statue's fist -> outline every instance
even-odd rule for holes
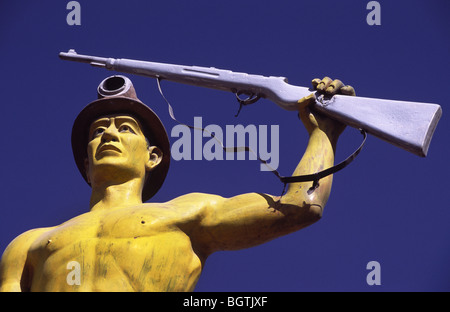
[[[353,87],[349,85],[344,85],[342,81],[338,80],[339,79],[333,80],[329,77],[325,77],[321,80],[317,78],[312,80],[312,84],[315,91],[316,89],[319,93],[323,93],[327,95],[332,96],[336,94],[341,94],[354,96],[355,95],[355,91]]]
[[[328,118],[311,111],[308,106],[315,102],[315,95],[313,93],[301,99],[298,102],[299,116],[310,134],[315,128],[319,128],[328,133],[333,133],[338,135],[345,129],[345,125],[341,123]],[[353,87],[348,85],[346,86],[341,80],[333,80],[327,76],[322,79],[313,79],[312,82],[313,89],[328,96],[332,96],[338,94],[353,96],[355,95],[355,91]]]

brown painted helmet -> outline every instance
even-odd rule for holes
[[[97,89],[98,93],[98,99],[89,104],[80,112],[75,121],[72,130],[72,149],[76,164],[85,181],[88,182],[83,161],[87,158],[87,147],[89,140],[89,130],[91,123],[102,116],[120,113],[130,115],[140,122],[142,130],[150,145],[159,147],[163,153],[163,157],[161,163],[151,172],[144,185],[142,195],[143,203],[155,195],[162,185],[164,181],[168,171],[170,163],[170,145],[166,131],[158,116],[146,105],[137,98],[136,93],[131,81],[126,76],[116,75],[107,78],[101,82]]]

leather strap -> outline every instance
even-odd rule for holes
[[[302,182],[313,181],[313,185],[311,187],[308,191],[308,194],[311,194],[319,185],[319,180],[327,176],[335,173],[341,170],[351,163],[361,151],[365,143],[367,138],[367,134],[365,130],[359,129],[363,136],[363,140],[358,149],[343,161],[338,164],[334,166],[319,172],[311,174],[294,176],[287,177],[281,176],[275,171],[274,173],[280,180],[284,184],[283,195],[285,191],[286,184],[291,183]]]

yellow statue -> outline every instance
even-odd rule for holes
[[[104,81],[104,94],[97,100],[85,107],[75,121],[72,134],[72,145],[77,166],[85,179],[92,187],[89,211],[57,226],[30,230],[20,235],[9,244],[2,257],[0,267],[0,291],[193,291],[208,256],[217,250],[230,250],[251,247],[303,228],[319,220],[330,193],[332,176],[321,179],[319,188],[308,194],[311,182],[292,183],[282,197],[258,193],[243,194],[231,198],[199,193],[188,194],[164,203],[145,203],[159,188],[163,182],[169,166],[170,150],[166,132],[158,118],[149,108],[138,100],[132,86],[123,93],[108,96],[108,90],[123,82],[120,75]],[[305,152],[293,175],[314,173],[333,166],[336,143],[345,126],[308,110],[311,96],[298,101],[299,116],[311,136]],[[326,77],[322,80],[315,79],[312,84],[317,91],[331,94],[340,93],[354,95],[353,88]]]

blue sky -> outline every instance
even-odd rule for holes
[[[0,252],[15,237],[28,229],[56,225],[88,210],[90,190],[77,170],[72,156],[70,137],[73,121],[81,109],[95,98],[97,83],[113,73],[86,65],[60,61],[58,53],[73,48],[82,54],[221,68],[261,75],[286,76],[291,84],[309,87],[311,79],[328,75],[352,85],[360,96],[441,104],[444,113],[437,128],[427,158],[420,158],[370,135],[360,156],[348,167],[335,175],[331,196],[320,221],[303,230],[245,250],[217,253],[208,258],[196,291],[450,291],[450,216],[448,186],[450,148],[448,142],[450,131],[447,100],[450,42],[449,2],[444,0],[420,1],[381,1],[381,26],[369,26],[366,21],[368,1],[354,0],[338,1],[202,1],[81,1],[81,26],[69,26],[66,22],[68,1],[3,1],[0,11],[0,58],[2,62],[2,167],[0,229]],[[284,175],[290,175],[306,147],[307,134],[294,112],[285,111],[266,99],[245,108],[236,119],[238,105],[231,93],[164,82],[163,88],[180,122],[193,123],[195,117],[202,116],[203,125],[279,125],[280,172]],[[272,174],[260,171],[258,162],[253,160],[191,161],[173,161],[165,184],[152,201],[163,202],[188,192],[207,192],[227,197],[253,191],[279,195],[283,186]],[[169,133],[176,124],[170,119],[166,105],[158,92],[155,79],[130,75],[140,99],[157,112]],[[342,160],[360,144],[360,133],[347,127],[338,145],[337,160]],[[366,264],[377,260],[381,267],[381,286],[368,286]]]

